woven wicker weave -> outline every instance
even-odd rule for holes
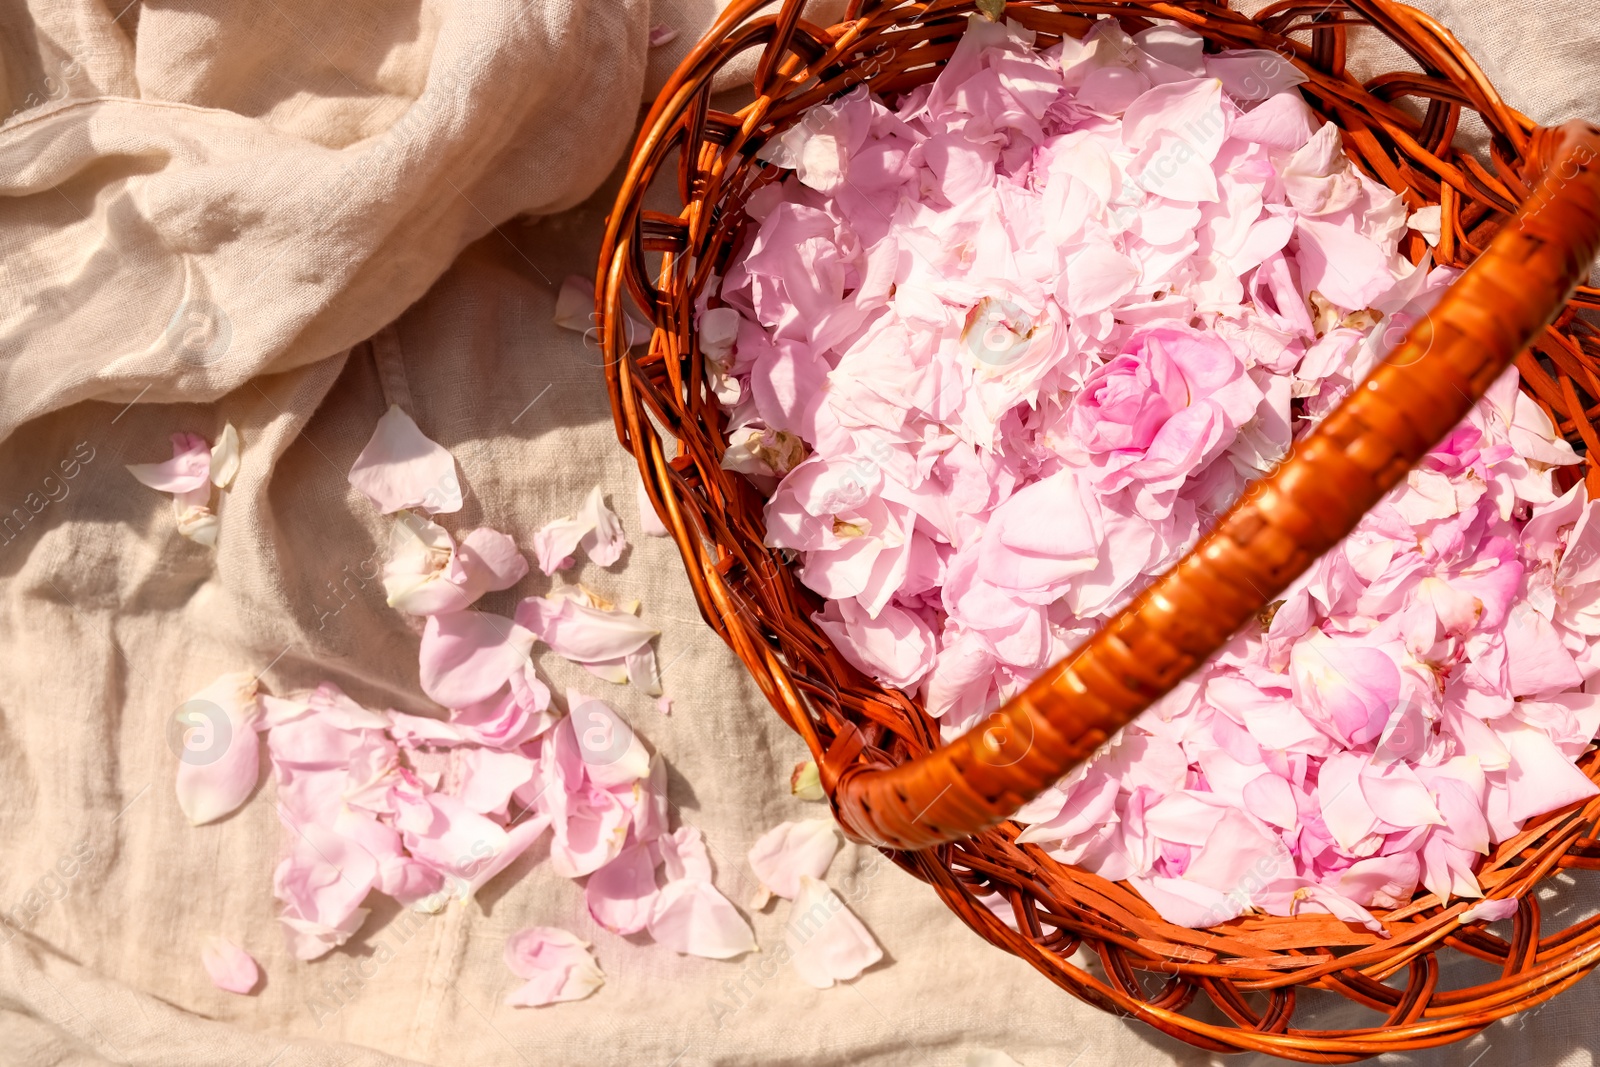
[[[1131,889],[1054,861],[1033,845],[1019,845],[1009,815],[1193,669],[1354,523],[1441,436],[1514,358],[1527,390],[1586,456],[1588,490],[1600,492],[1600,335],[1577,311],[1600,308],[1600,291],[1579,285],[1600,246],[1600,131],[1580,123],[1545,130],[1506,106],[1450,33],[1416,10],[1383,0],[1275,4],[1248,18],[1217,3],[852,2],[845,21],[827,29],[803,22],[796,0],[757,18],[758,0],[735,0],[668,82],[645,122],[602,248],[596,296],[619,439],[636,455],[651,500],[679,546],[705,617],[744,661],[778,712],[812,748],[842,826],[932,886],[971,927],[1091,1004],[1142,1020],[1203,1049],[1262,1051],[1309,1062],[1339,1062],[1455,1041],[1558,993],[1600,963],[1600,917],[1547,933],[1533,887],[1558,869],[1600,867],[1600,800],[1538,819],[1484,860],[1479,877],[1490,897],[1518,899],[1509,941],[1459,919],[1467,905],[1424,896],[1380,917],[1387,939],[1321,914],[1243,917],[1203,931],[1168,924]],[[1316,112],[1340,126],[1346,151],[1372,176],[1401,194],[1410,208],[1443,205],[1438,262],[1470,268],[1366,383],[1239,503],[1179,566],[1157,581],[1092,640],[969,735],[945,747],[914,696],[883,688],[850,667],[809,619],[821,603],[763,543],[762,499],[742,476],[722,469],[725,418],[707,389],[691,311],[711,277],[722,275],[746,221],[740,207],[752,191],[784,174],[753,154],[809,107],[865,83],[879,93],[901,92],[936,77],[975,8],[992,17],[1002,12],[1049,41],[1111,16],[1132,32],[1165,18],[1194,28],[1215,48],[1271,48],[1308,74],[1301,91]],[[1403,48],[1421,68],[1357,82],[1344,71],[1349,26],[1372,25]],[[1341,1030],[1295,1028],[1298,989],[1328,990],[1372,1010],[1364,1025]],[[713,75],[754,50],[753,101],[732,114],[711,107]],[[1441,955],[1465,954],[1498,966],[1500,978],[1467,988],[1440,989]],[[1492,136],[1487,164],[1452,146],[1462,109],[1478,112]],[[627,349],[620,326],[630,297],[656,326],[647,352]],[[646,189],[675,176],[679,213],[645,210]],[[996,891],[1011,904],[1019,934],[976,900]],[[1099,958],[1099,975],[1069,961],[1081,946]],[[1600,781],[1600,750],[1590,750],[1579,766]],[[1420,261],[1425,242],[1409,233],[1401,251]],[[1420,120],[1394,100],[1415,98]]]

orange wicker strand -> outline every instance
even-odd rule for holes
[[[764,0],[734,0],[670,79],[646,118],[605,236],[596,293],[619,440],[636,455],[649,497],[678,545],[703,612],[815,755],[841,823],[931,886],[968,925],[1089,1004],[1141,1020],[1204,1050],[1264,1052],[1303,1062],[1330,1063],[1450,1043],[1557,994],[1600,964],[1600,917],[1551,931],[1533,892],[1553,872],[1600,868],[1600,799],[1538,818],[1484,859],[1479,878],[1489,896],[1519,901],[1508,941],[1459,918],[1469,905],[1424,895],[1379,916],[1387,938],[1323,914],[1242,917],[1203,931],[1168,924],[1130,888],[1054,861],[1005,818],[1179,680],[1353,525],[1514,359],[1528,392],[1586,457],[1588,487],[1600,490],[1600,332],[1574,312],[1600,306],[1600,292],[1581,283],[1600,246],[1600,131],[1580,123],[1544,130],[1509,107],[1451,34],[1425,14],[1389,0],[1282,0],[1248,18],[1218,2],[1010,2],[1003,12],[1048,42],[1113,17],[1131,31],[1168,19],[1202,33],[1211,48],[1269,48],[1304,71],[1306,102],[1340,127],[1354,162],[1416,206],[1443,205],[1436,261],[1468,269],[1433,312],[1270,478],[1258,483],[1177,568],[1156,581],[1098,635],[978,729],[947,747],[914,696],[880,687],[847,664],[810,619],[822,604],[764,542],[761,498],[742,476],[721,469],[725,421],[706,385],[692,317],[696,300],[725,269],[744,227],[744,199],[783,173],[753,156],[809,107],[863,84],[880,93],[902,92],[935,78],[979,4],[971,0],[852,0],[843,23],[825,29],[802,20],[798,0],[759,16]],[[1358,83],[1345,70],[1348,26],[1375,26],[1419,66]],[[712,106],[712,78],[741,57],[755,69],[755,99],[733,114]],[[1372,1013],[1364,1024],[1332,1030],[1308,1015],[1306,988],[1332,993]],[[1491,135],[1487,164],[1451,144],[1464,108],[1478,113]],[[619,327],[630,298],[656,325],[647,351],[629,351]],[[1444,963],[1457,956],[1496,964],[1498,978],[1452,989]],[[645,191],[670,181],[683,207],[674,215],[644,209]],[[1010,913],[1015,929],[978,900],[992,895]],[[1578,765],[1600,781],[1600,748]],[[1402,248],[1419,261],[1427,245],[1414,238]]]

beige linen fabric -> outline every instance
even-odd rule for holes
[[[285,840],[268,781],[236,815],[192,829],[176,805],[167,725],[178,704],[222,671],[253,670],[273,693],[333,680],[367,704],[427,713],[416,679],[416,629],[385,605],[378,582],[388,525],[344,477],[386,404],[398,402],[457,457],[467,496],[450,529],[490,523],[522,540],[601,483],[634,542],[619,566],[577,572],[605,594],[639,598],[655,626],[673,713],[545,655],[545,676],[610,699],[669,762],[675,818],[705,831],[721,888],[741,906],[753,889],[743,854],[775,822],[823,813],[786,795],[787,771],[804,752],[697,614],[672,544],[640,535],[631,460],[616,447],[596,352],[551,323],[556,288],[567,273],[589,274],[638,107],[715,15],[714,0],[575,0],[203,3],[0,2],[0,259],[0,912],[0,1064],[209,1065],[962,1064],[975,1049],[1002,1049],[1024,1065],[1207,1063],[1207,1056],[1081,1005],[963,928],[929,891],[868,851],[846,847],[828,876],[883,944],[887,959],[850,986],[815,992],[785,969],[693,959],[594,927],[577,885],[552,874],[540,845],[470,904],[421,921],[380,905],[351,945],[310,964],[289,957],[276,924],[270,874]],[[1535,33],[1524,6],[1437,0],[1428,7],[1456,30],[1515,104],[1542,121],[1593,113],[1600,3],[1547,6]],[[244,467],[223,503],[215,552],[177,536],[168,499],[137,484],[121,465],[165,458],[172,431],[215,436],[227,420],[242,432]],[[592,940],[608,983],[589,1001],[534,1010],[502,1006],[515,981],[499,959],[506,935],[531,924],[560,925]],[[1600,984],[1588,982],[1521,1024],[1497,1026],[1471,1044],[1395,1061],[1434,1064],[1588,1063]],[[200,942],[213,933],[240,940],[263,964],[265,987],[247,999],[215,991],[199,965]],[[763,949],[781,944],[785,903],[750,916]],[[537,575],[484,603],[497,611],[551,584]],[[1546,910],[1562,925],[1588,906],[1567,888]],[[645,41],[651,23],[675,25],[680,39],[652,52]]]

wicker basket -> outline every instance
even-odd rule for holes
[[[967,924],[1090,1004],[1140,1019],[1198,1047],[1329,1063],[1453,1042],[1556,994],[1600,964],[1600,917],[1547,933],[1534,888],[1559,868],[1600,868],[1600,800],[1542,817],[1485,859],[1479,878],[1490,898],[1517,898],[1509,941],[1460,918],[1467,905],[1420,895],[1404,908],[1378,914],[1388,939],[1320,914],[1289,918],[1246,916],[1203,931],[1168,924],[1129,887],[1056,862],[1034,845],[1019,845],[1008,816],[1186,675],[1352,526],[1459,419],[1505,366],[1515,361],[1528,391],[1587,457],[1588,490],[1599,492],[1600,334],[1576,312],[1600,307],[1600,290],[1578,285],[1600,249],[1600,130],[1580,123],[1544,130],[1505,104],[1449,32],[1418,11],[1386,0],[1283,1],[1246,18],[1221,3],[853,0],[843,22],[827,29],[803,22],[797,0],[757,18],[761,0],[735,0],[668,82],[645,122],[607,230],[596,289],[618,436],[636,457],[651,500],[679,546],[705,617],[744,661],[778,712],[812,749],[841,825],[932,886]],[[1412,207],[1442,204],[1438,262],[1470,268],[1362,386],[1268,478],[1255,485],[1191,554],[1081,648],[969,735],[945,746],[915,698],[861,676],[809,619],[822,604],[763,543],[763,501],[743,476],[722,470],[725,418],[706,387],[692,310],[711,276],[721,276],[746,220],[740,207],[752,191],[784,174],[753,154],[809,107],[865,83],[878,93],[902,92],[936,77],[974,11],[1017,20],[1047,44],[1109,16],[1132,32],[1163,18],[1194,28],[1215,48],[1271,48],[1304,70],[1307,103],[1340,128],[1347,153]],[[1376,26],[1421,68],[1358,82],[1344,71],[1349,26]],[[1327,990],[1372,1011],[1365,1025],[1336,1030],[1294,1027],[1299,989]],[[712,107],[713,76],[754,50],[753,101],[733,114]],[[1441,957],[1461,953],[1498,966],[1500,977],[1466,988],[1440,988]],[[1477,112],[1492,135],[1488,164],[1452,146],[1463,107]],[[648,351],[628,350],[619,327],[630,297],[655,323]],[[676,174],[677,214],[645,210],[645,193],[664,172]],[[1019,934],[977,900],[992,892],[1010,901]],[[1098,975],[1070,961],[1080,947],[1099,957]],[[1591,749],[1579,766],[1600,781],[1600,749]],[[1411,232],[1401,250],[1417,262],[1426,244]],[[1393,102],[1405,96],[1425,103],[1421,119]]]

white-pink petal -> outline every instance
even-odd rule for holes
[[[516,613],[516,621],[563,658],[582,663],[601,663],[620,660],[646,645],[659,632],[627,612],[590,607],[569,596],[529,597],[522,601]]]
[[[430,514],[459,511],[463,502],[461,485],[451,453],[424,435],[410,416],[398,406],[392,406],[379,420],[371,438],[358,456],[348,475],[349,483],[364,494],[385,514],[408,508],[424,510]]]
[[[793,900],[799,892],[802,877],[822,879],[840,844],[832,819],[814,819],[780,824],[760,837],[748,852],[748,862],[762,885],[750,907],[761,909],[771,894]]]
[[[1518,902],[1516,896],[1498,899],[1485,899],[1474,905],[1462,913],[1460,919],[1463,924],[1477,921],[1494,922],[1509,918],[1517,912]]]
[[[647,536],[658,537],[669,537],[670,532],[662,521],[650,499],[642,478],[635,475],[636,501],[640,516],[640,528]]]
[[[172,459],[158,463],[127,465],[126,469],[139,481],[150,488],[174,494],[193,493],[204,487],[208,490],[210,482],[211,450],[202,437],[188,433],[173,433],[171,437]]]
[[[1109,307],[1131,291],[1138,282],[1141,272],[1139,265],[1127,256],[1106,244],[1095,243],[1087,245],[1069,256],[1064,274],[1056,290],[1057,300],[1073,315],[1087,315]]]
[[[179,753],[175,788],[180,807],[193,825],[201,825],[222,818],[238,808],[249,797],[258,782],[260,742],[255,728],[260,711],[255,676],[243,672],[224,675],[185,701],[175,713],[169,735]]]
[[[851,980],[882,959],[882,951],[868,930],[828,886],[819,879],[803,874],[785,926],[784,941],[790,952],[791,964],[800,978],[813,988],[826,989],[838,982]]]
[[[647,928],[655,941],[681,954],[713,959],[729,959],[754,950],[757,944],[750,926],[727,899],[711,883],[685,879],[668,883],[659,889]]]
[[[433,700],[448,707],[462,707],[487,699],[503,686],[513,673],[527,663],[534,637],[529,631],[504,617],[476,611],[462,611],[428,616],[423,632],[419,658],[419,674],[423,691]]]
[[[605,567],[616,563],[627,544],[620,522],[604,501],[600,488],[595,486],[576,515],[555,520],[535,533],[533,539],[535,554],[542,572],[548,576],[571,566],[580,547],[595,564]]]
[[[466,747],[458,755],[459,790],[462,801],[470,810],[484,815],[506,817],[508,804],[513,792],[534,778],[538,762],[518,750],[500,751],[484,748]]]
[[[518,932],[508,939],[504,951],[505,964],[524,984],[507,996],[506,1005],[514,1007],[537,1007],[559,1002],[585,999],[604,984],[604,976],[589,950],[589,944],[566,931],[551,927],[531,927]]]

